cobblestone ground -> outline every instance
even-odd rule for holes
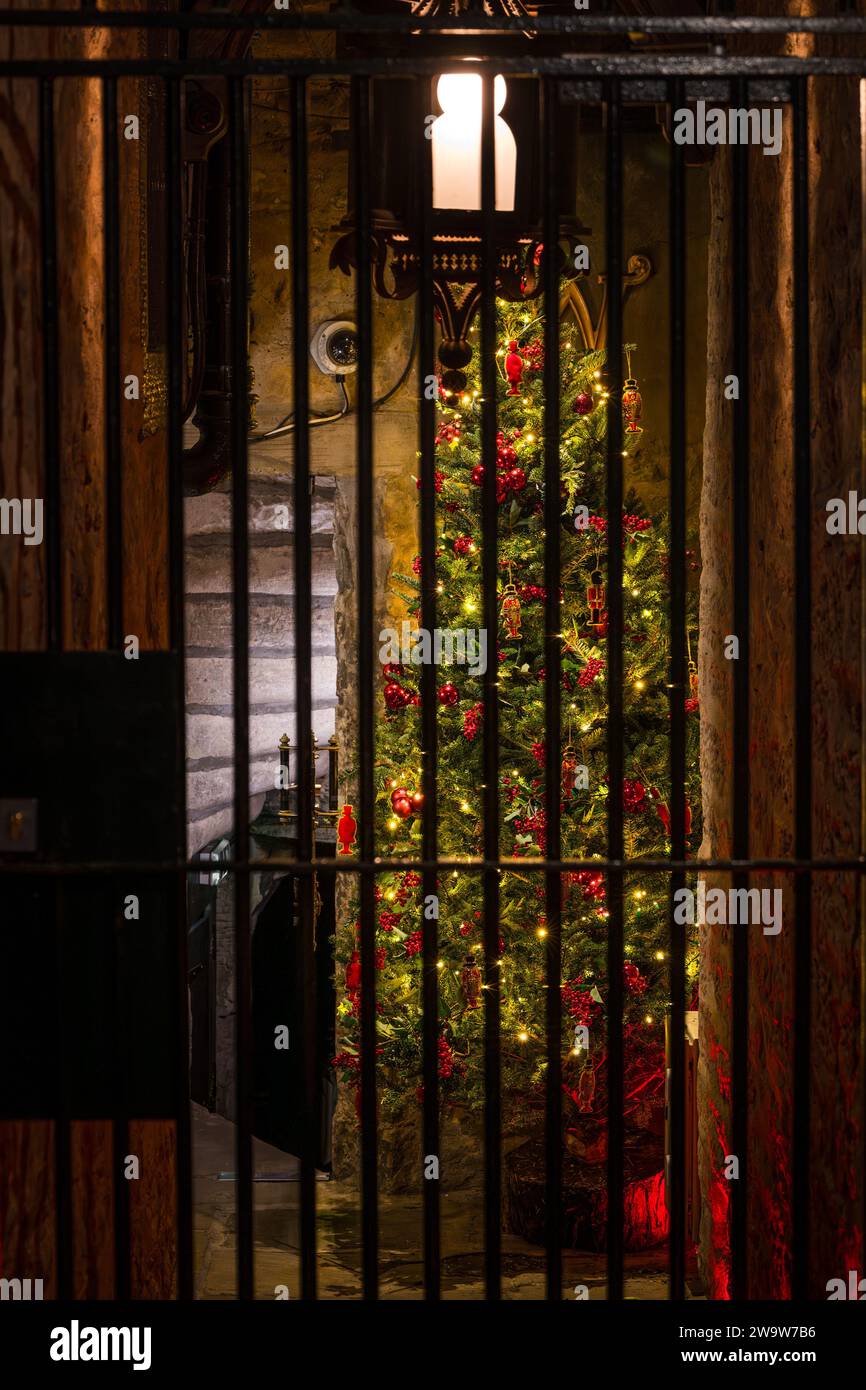
[[[234,1299],[236,1287],[235,1183],[218,1175],[235,1171],[234,1125],[194,1106],[193,1124],[196,1261],[196,1297],[209,1300]],[[267,1145],[255,1140],[255,1297],[274,1300],[279,1286],[287,1286],[291,1298],[300,1297],[297,1161]],[[352,1185],[321,1180],[317,1185],[319,1297],[324,1300],[361,1298],[361,1240],[359,1195]],[[442,1297],[448,1300],[479,1300],[484,1298],[483,1257],[483,1207],[480,1192],[465,1189],[441,1195]],[[380,1297],[384,1300],[418,1300],[423,1297],[422,1218],[419,1199],[384,1195],[380,1199]],[[545,1297],[544,1250],[519,1238],[503,1233],[502,1284],[504,1299],[533,1300]],[[661,1301],[667,1297],[666,1252],[664,1248],[626,1255],[626,1298]],[[595,1253],[565,1251],[563,1297],[573,1299],[576,1284],[586,1284],[590,1299],[605,1298],[605,1256]]]

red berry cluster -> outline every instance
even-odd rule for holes
[[[441,493],[445,480],[446,474],[437,468],[434,472],[434,489],[437,494]],[[420,477],[416,481],[416,486],[419,491],[422,485],[422,481]]]
[[[601,1011],[601,1006],[592,996],[591,992],[583,987],[583,976],[578,976],[572,981],[564,983],[561,987],[562,1001],[569,1015],[579,1025],[590,1025]]]
[[[453,544],[454,555],[461,557],[471,553],[474,549],[475,545],[473,537],[467,535],[457,537]]]
[[[440,425],[435,437],[435,444],[450,443],[459,441],[461,434],[460,423],[458,419],[454,421],[444,422]]]
[[[483,702],[477,702],[465,713],[464,718],[463,733],[465,738],[469,741],[474,741],[477,734],[480,722],[483,715]]]
[[[412,957],[420,954],[423,946],[422,934],[421,930],[416,930],[407,936],[404,945],[407,956]]]
[[[574,876],[574,880],[582,889],[582,896],[585,901],[599,901],[604,899],[606,895],[604,876],[600,871],[590,870],[580,870]]]
[[[600,675],[605,668],[605,661],[599,658],[589,658],[586,663],[578,679],[578,685],[584,689],[589,688]]]
[[[623,806],[626,813],[639,814],[647,810],[646,797],[646,789],[641,781],[623,778]]]
[[[525,370],[539,371],[543,370],[544,362],[544,342],[541,336],[535,338],[521,349]]]
[[[446,1079],[451,1077],[455,1069],[455,1064],[452,1051],[447,1039],[440,1036],[438,1043],[438,1073],[441,1078]]]
[[[624,962],[624,979],[627,990],[631,993],[639,996],[644,994],[648,987],[648,981],[646,977],[642,976],[637,966],[631,961]]]

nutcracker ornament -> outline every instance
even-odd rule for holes
[[[481,990],[481,973],[472,953],[467,953],[460,977],[461,988],[468,1010],[477,1008]]]
[[[521,637],[521,631],[520,620],[521,608],[516,586],[510,582],[503,591],[501,602],[501,609],[502,617],[506,627],[506,633],[509,638],[516,639]]]
[[[345,975],[346,991],[352,999],[359,994],[361,986],[361,965],[359,953],[356,949],[346,967]]]
[[[637,381],[631,374],[631,367],[630,352],[626,349],[628,376],[624,384],[622,400],[623,410],[626,422],[626,433],[642,432],[642,428],[639,423],[642,412],[642,400]]]
[[[353,809],[352,805],[347,804],[343,806],[342,813],[337,826],[337,833],[339,841],[339,854],[344,855],[350,854],[355,841],[357,825],[352,813]]]
[[[561,766],[563,798],[569,801],[576,784],[578,763],[573,745],[569,742],[564,749]]]
[[[605,626],[604,618],[606,598],[606,591],[601,570],[594,570],[591,574],[591,584],[587,588],[587,601],[590,612],[589,625],[599,635],[603,635]]]
[[[508,352],[505,359],[505,369],[509,384],[509,388],[505,395],[513,397],[522,395],[522,378],[524,363],[518,351],[518,341],[511,339],[508,345]]]
[[[581,1113],[588,1113],[592,1111],[595,1092],[595,1070],[591,1064],[587,1063],[581,1072],[578,1081],[577,1090],[578,1108]]]

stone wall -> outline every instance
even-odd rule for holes
[[[231,832],[233,787],[231,507],[228,482],[221,490],[186,500],[186,632],[188,845],[193,853],[216,837]],[[292,483],[288,478],[263,478],[253,475],[250,487],[249,525],[250,541],[250,790],[254,817],[266,791],[274,789],[279,739],[285,732],[295,745],[294,569]],[[335,732],[336,676],[334,601],[337,588],[333,546],[335,488],[332,480],[318,477],[312,503],[312,572],[313,639],[312,646],[313,728],[322,744]]]

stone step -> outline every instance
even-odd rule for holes
[[[207,592],[187,596],[186,611],[187,650],[194,653],[203,651],[230,652],[232,644],[232,602],[226,595]],[[295,608],[294,595],[268,595],[252,594],[249,607],[250,649],[261,648],[287,655],[294,654]],[[329,594],[312,596],[312,645],[315,655],[332,652],[335,646],[333,597]]]
[[[231,544],[230,538],[222,534],[189,538],[186,549],[186,594],[207,593],[229,593],[233,592]],[[252,538],[249,555],[249,589],[251,593],[294,594],[294,544],[277,535]],[[310,591],[314,596],[335,596],[337,591],[334,556],[330,536],[315,537],[311,554]]]
[[[218,713],[195,706],[187,714],[187,758],[192,761],[202,758],[229,759],[233,757],[233,719],[229,707]],[[275,756],[280,737],[286,732],[294,740],[293,720],[291,713],[285,710],[257,712],[253,705],[250,717],[250,738],[251,760],[259,760]],[[335,704],[331,702],[313,710],[312,727],[319,741],[325,743],[334,732]]]
[[[233,701],[233,659],[228,656],[196,656],[186,658],[186,698],[189,705],[227,705]],[[249,683],[251,693],[257,702],[283,702],[289,710],[294,708],[297,663],[293,657],[253,657],[249,661]],[[320,655],[311,661],[313,699],[332,697],[336,688],[337,664],[335,655]]]
[[[251,480],[249,489],[248,528],[250,535],[285,532],[292,533],[294,529],[294,504],[291,486],[269,480]],[[232,532],[232,499],[229,492],[211,492],[201,496],[186,498],[184,506],[184,526],[187,537]],[[311,498],[311,532],[315,534],[333,534],[334,522],[334,488],[317,486]]]

